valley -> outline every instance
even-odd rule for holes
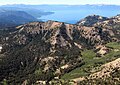
[[[119,61],[120,55],[120,15],[117,15],[109,18],[100,16],[101,15],[90,15],[74,24],[70,24],[63,22],[56,21],[50,20],[45,22],[41,21],[34,21],[9,28],[5,29],[0,29],[0,45],[1,49],[0,54],[0,78],[1,84],[5,85],[62,85],[76,85],[74,84],[81,85],[87,85],[91,84],[91,85],[95,84],[96,85],[98,84],[103,85],[108,84],[106,85],[112,84],[116,84],[116,85],[120,83],[120,78],[119,74],[120,70],[120,59]],[[105,77],[100,77],[101,75],[104,76]]]

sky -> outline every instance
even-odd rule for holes
[[[0,5],[11,4],[31,4],[35,5],[38,4],[63,4],[74,5],[87,4],[109,4],[120,5],[120,0],[0,0]]]

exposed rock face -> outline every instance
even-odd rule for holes
[[[80,78],[73,79],[73,81],[78,82],[86,80],[85,81],[89,81],[89,83],[92,83],[89,80],[92,80],[92,79],[105,79],[105,78],[111,77],[111,75],[109,74],[114,73],[116,68],[116,70],[120,70],[120,58],[117,59],[115,60],[105,64],[100,67],[101,69],[101,70],[90,75],[87,78],[87,79],[85,77],[80,77]],[[118,82],[120,78],[117,78]],[[93,80],[94,82],[96,82]],[[88,83],[88,82],[87,82]]]
[[[0,71],[0,77],[1,81],[5,77],[8,72],[12,74],[12,73],[16,74],[15,71],[19,74],[17,74],[18,76],[16,77],[20,77],[21,74],[27,75],[29,73],[33,72],[32,76],[33,75],[35,75],[37,76],[36,72],[34,73],[35,70],[37,70],[37,68],[41,68],[40,69],[41,74],[38,76],[40,80],[49,80],[56,76],[59,76],[77,67],[77,66],[81,66],[83,63],[81,58],[79,57],[81,56],[79,47],[75,45],[74,45],[72,33],[74,27],[76,27],[75,29],[79,28],[75,26],[59,22],[51,21],[47,21],[49,22],[36,22],[30,23],[16,27],[17,30],[10,33],[7,40],[2,43],[3,47],[3,54],[5,54],[5,58],[2,59],[6,62],[4,62],[2,63],[0,69],[2,69],[2,71]],[[65,69],[62,69],[60,74],[57,74],[53,75],[56,70],[67,64],[70,66],[69,67]],[[14,69],[8,68],[12,66]],[[47,77],[39,77],[42,76],[43,75]],[[8,80],[11,80],[9,77]],[[10,76],[9,74],[6,76]],[[4,72],[4,73],[2,72],[3,70]],[[25,72],[23,71],[26,70]]]
[[[105,26],[101,26],[107,21],[109,22],[112,20],[117,20],[117,17],[113,18],[112,17],[110,21],[106,18],[101,17],[93,15],[92,18],[96,18],[95,22],[91,22],[93,23],[88,22],[86,23],[91,23],[88,25],[93,27],[89,27],[78,25],[68,24],[61,22],[54,21],[40,22],[33,22],[16,27],[16,30],[14,30],[9,33],[5,36],[0,37],[0,42],[2,45],[2,53],[5,57],[1,59],[3,60],[0,66],[1,71],[0,72],[0,80],[2,80],[6,77],[13,85],[12,81],[17,82],[30,81],[33,79],[35,79],[32,83],[36,82],[38,80],[45,81],[49,81],[54,78],[54,77],[63,75],[65,73],[70,71],[75,68],[84,64],[84,63],[81,57],[81,50],[86,49],[92,49],[97,50],[98,53],[102,55],[106,54],[108,49],[104,46],[107,43],[113,41],[119,41],[119,34],[120,30],[115,27],[114,26],[119,26],[119,19],[116,24],[112,23],[113,27],[109,28],[111,26],[108,22]],[[15,79],[17,78],[21,78],[21,74],[23,74],[22,77],[21,81]],[[41,76],[45,76],[46,77],[41,77]],[[101,46],[103,47],[98,47]],[[32,75],[27,75],[30,74]],[[91,19],[91,15],[90,18]]]
[[[115,60],[106,64],[101,66],[102,70],[93,74],[92,74],[88,77],[90,77],[90,79],[98,78],[102,78],[109,77],[111,72],[112,72],[117,68],[119,71],[120,67],[120,58],[119,58]]]
[[[112,28],[113,26],[118,25],[120,24],[120,15],[119,15],[112,17],[107,19],[107,20],[102,21],[104,22],[98,22],[94,24],[94,26],[99,25],[100,26]]]
[[[96,50],[100,50],[98,52],[96,52],[102,56],[108,53],[109,52],[109,48],[107,48],[107,47],[103,45],[104,46],[100,45],[98,46],[96,46]]]
[[[45,22],[35,22],[19,26],[19,27],[16,28],[19,29],[19,33],[20,35],[23,32],[28,34],[33,35],[41,34],[43,40],[47,40],[46,38],[49,34],[50,38],[50,40],[49,38],[51,45],[53,45],[66,46],[72,47],[70,46],[73,44],[79,47],[80,48],[84,47],[84,46],[89,44],[94,46],[95,45],[104,43],[102,42],[107,42],[112,41],[111,37],[117,34],[111,29],[108,29],[100,27],[88,27],[75,25],[63,23],[62,22],[50,21],[46,21],[48,22],[43,23]],[[26,40],[24,36],[25,36],[25,35],[22,34],[22,39],[24,40],[25,39]],[[112,37],[115,38],[117,37]],[[82,44],[83,43],[85,44]],[[23,38],[24,37],[24,39]]]
[[[109,33],[111,38],[116,41],[118,40],[119,41],[120,40],[120,31],[119,31],[120,30],[120,15],[117,15],[117,16],[108,19],[109,19],[102,22],[99,22],[94,24],[95,27],[105,28],[103,30],[106,31],[106,33]],[[117,37],[115,38],[115,37]],[[113,38],[114,37],[114,38]],[[116,39],[117,38],[117,39]]]
[[[93,26],[95,23],[104,21],[108,19],[107,17],[103,17],[98,15],[91,15],[84,18],[84,19],[76,23],[79,25],[84,26]]]

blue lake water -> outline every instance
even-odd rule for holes
[[[86,9],[82,10],[81,9],[71,10],[56,10],[51,12],[54,12],[54,14],[49,15],[40,17],[40,19],[44,20],[42,21],[52,20],[64,22],[71,23],[73,24],[82,19],[89,15],[90,15],[94,14],[103,16],[107,17],[111,17],[116,15],[119,14],[120,14],[120,9],[96,9],[92,8],[94,9],[90,9],[84,10]]]

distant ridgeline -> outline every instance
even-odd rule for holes
[[[0,6],[0,29],[10,28],[13,27],[23,24],[30,22],[36,21],[40,21],[42,20],[37,18],[40,18],[42,16],[53,14],[53,12],[45,12],[34,8],[30,8],[27,6],[28,7],[21,5],[23,6],[17,7],[9,5],[2,5],[4,6]]]
[[[12,11],[0,10],[0,28],[4,28],[7,27],[5,28],[9,27],[13,27],[18,25],[23,24],[30,22],[36,21],[38,20],[29,14],[23,11]]]
[[[6,30],[0,30],[0,84],[3,85],[7,85],[5,84],[12,85],[48,85],[72,85],[69,83],[80,83],[81,80],[86,78],[88,80],[82,81],[83,85],[86,85],[86,81],[88,84],[98,78],[101,78],[98,83],[97,79],[95,84],[99,84],[104,85],[102,81],[105,81],[105,84],[110,85],[109,83],[112,82],[112,85],[119,83],[120,78],[118,74],[120,74],[120,59],[118,59],[120,57],[120,15],[118,15],[114,17],[108,18],[97,15],[91,15],[83,19],[77,23],[75,24],[70,24],[62,22],[54,21],[50,20],[45,22],[32,22],[25,24],[21,23],[26,23],[27,21],[36,20],[35,18],[28,14],[24,12],[19,11],[15,11],[11,13],[10,11],[6,12],[2,11],[4,12],[1,12],[1,18],[4,22],[4,20],[8,21],[8,23],[13,23],[20,22],[16,24],[21,24],[22,24],[14,28],[13,30],[8,29]],[[107,67],[103,69],[102,70],[103,66]],[[98,74],[102,72],[102,75]],[[106,77],[110,77],[111,78],[106,78]],[[74,79],[74,78],[78,78],[79,79]],[[116,59],[118,60],[114,61]],[[96,74],[91,74],[94,73]]]

